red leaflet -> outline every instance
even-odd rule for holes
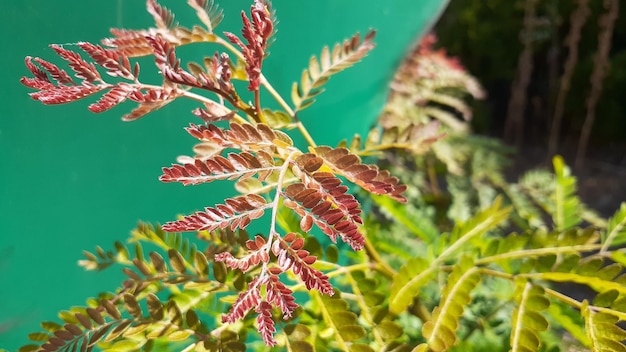
[[[259,173],[259,180],[262,181],[274,170],[278,170],[281,168],[274,166],[273,158],[265,152],[259,151],[256,156],[248,152],[242,152],[239,154],[230,153],[226,158],[218,155],[201,160],[196,159],[193,164],[173,165],[169,168],[163,168],[163,174],[159,179],[163,182],[180,182],[185,185],[192,185],[220,180],[245,179]]]
[[[160,5],[154,0],[147,0],[147,9],[150,14],[154,17],[156,25],[160,29],[168,29],[173,26],[174,20],[174,16],[171,11],[164,7]]]
[[[272,307],[267,301],[263,301],[256,307],[255,311],[258,313],[257,320],[258,329],[266,345],[271,347],[276,345],[277,341],[274,339],[273,335],[276,330],[274,320],[273,322],[271,311]]]
[[[222,317],[222,323],[233,323],[245,316],[247,312],[256,307],[261,302],[260,289],[261,284],[258,279],[259,278],[255,278],[249,285],[248,289],[240,294],[235,302],[231,308],[230,312]]]
[[[223,34],[234,44],[240,47],[246,62],[246,71],[249,82],[248,90],[253,91],[257,91],[261,84],[260,79],[263,60],[266,52],[268,41],[274,30],[274,25],[271,16],[270,9],[268,8],[269,4],[259,0],[255,0],[254,4],[251,8],[251,12],[252,22],[242,10],[241,15],[243,24],[242,33],[242,37],[248,42],[245,45],[237,36],[232,33],[227,32]]]
[[[364,189],[375,194],[386,195],[400,202],[406,202],[406,198],[401,194],[407,189],[406,185],[399,184],[399,179],[390,175],[388,171],[379,169],[376,165],[370,165],[362,164],[357,156],[351,153],[345,148],[333,148],[325,146],[315,148],[315,153],[325,161],[336,172],[344,176],[352,182],[360,186]]]
[[[137,63],[134,69],[131,68],[129,58],[124,54],[120,52],[108,49],[104,49],[100,46],[85,42],[82,42],[77,44],[99,65],[106,69],[109,75],[115,77],[120,77],[131,80],[137,79],[136,74],[132,73],[139,71]]]
[[[127,55],[129,57],[139,57],[153,54],[151,45],[148,42],[146,38],[155,33],[145,30],[138,30],[116,29],[114,28],[109,31],[115,36],[112,38],[108,38],[101,40],[102,44],[108,47],[114,48],[115,51],[121,54]]]
[[[45,104],[50,104],[50,105],[67,103],[75,101],[96,93],[106,88],[105,86],[99,85],[94,85],[87,83],[83,83],[83,85],[69,86],[53,86],[52,88],[28,94],[33,98],[40,101]]]
[[[57,81],[58,83],[63,85],[68,84],[75,85],[75,83],[69,75],[65,71],[61,69],[57,66],[51,63],[39,58],[33,59],[39,64],[47,71],[49,72],[53,79]],[[32,71],[36,76],[38,74]],[[47,81],[47,75],[45,79]]]
[[[292,209],[303,218],[300,224],[302,230],[306,232],[311,228],[311,221],[335,242],[338,235],[355,250],[361,250],[365,243],[362,234],[359,233],[358,226],[362,221],[358,215],[361,211],[354,205],[358,206],[358,202],[352,197],[336,197],[322,188],[321,189],[309,188],[302,183],[295,183],[288,186],[284,191],[285,199],[283,204]],[[336,184],[333,182],[327,182],[327,184]],[[345,194],[338,192],[340,196]],[[342,188],[341,191],[346,192]]]
[[[96,69],[94,65],[83,60],[81,56],[73,51],[67,50],[57,45],[51,45],[50,47],[61,57],[68,62],[69,65],[76,74],[76,77],[80,78],[89,82],[102,81],[101,77],[99,73]]]
[[[100,113],[110,109],[126,100],[129,95],[134,91],[133,87],[128,84],[120,83],[115,86],[108,92],[103,95],[96,103],[89,105],[88,109],[95,113]]]
[[[286,287],[283,283],[279,281],[279,277],[275,275],[271,275],[266,287],[267,293],[266,299],[271,302],[276,306],[280,307],[281,311],[283,314],[283,319],[287,319],[291,317],[293,312],[298,306],[295,302],[295,298],[293,296],[293,291]]]
[[[245,229],[252,219],[258,218],[263,215],[264,210],[270,207],[261,196],[252,194],[226,199],[225,204],[218,204],[214,208],[208,207],[203,211],[196,212],[195,214],[187,216],[180,220],[166,223],[162,227],[164,231],[169,232],[202,231],[212,231],[219,228],[230,227],[233,231],[237,228]]]

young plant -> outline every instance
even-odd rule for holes
[[[626,205],[607,221],[592,214],[576,196],[576,181],[560,158],[554,159],[554,173],[533,170],[512,185],[504,181],[498,160],[484,147],[477,153],[468,142],[472,157],[467,163],[458,163],[470,180],[463,185],[436,186],[440,164],[419,168],[431,145],[464,124],[452,121],[451,109],[469,117],[465,103],[450,88],[479,92],[479,85],[442,53],[432,51],[432,40],[415,53],[415,62],[442,70],[418,70],[411,78],[419,88],[400,92],[394,98],[421,95],[415,115],[394,117],[390,106],[380,126],[372,130],[363,144],[359,136],[336,147],[317,145],[297,114],[312,104],[330,77],[360,61],[373,47],[373,31],[362,39],[357,35],[312,58],[291,93],[291,105],[272,87],[262,69],[277,23],[268,1],[255,0],[248,14],[242,11],[242,35],[214,32],[223,14],[210,0],[188,0],[204,27],[185,28],[175,23],[173,14],[154,0],[147,0],[148,12],[155,18],[155,27],[144,30],[115,29],[101,44],[76,43],[89,58],[56,44],[51,47],[69,65],[74,75],[43,59],[26,57],[26,65],[34,77],[23,77],[22,83],[36,90],[31,96],[45,104],[66,103],[103,93],[88,109],[99,113],[130,99],[139,105],[122,119],[132,121],[185,96],[202,104],[192,113],[204,122],[191,124],[185,130],[200,142],[195,155],[163,169],[160,181],[195,185],[229,179],[241,194],[160,226],[140,223],[130,238],[134,251],[118,241],[110,252],[98,247],[79,264],[92,271],[119,264],[127,278],[118,289],[88,300],[87,305],[60,312],[62,323],[42,322],[43,331],[28,336],[36,343],[22,347],[22,351],[158,350],[211,351],[276,350],[299,351],[510,351],[569,350],[558,327],[562,327],[581,345],[596,351],[623,351],[626,332],[615,323],[626,318],[626,286],[623,271],[626,255],[617,246],[626,243]],[[429,203],[427,189],[468,195],[476,175],[484,187],[473,193],[481,200],[463,207],[464,216],[457,216],[450,203]],[[203,63],[183,63],[176,53],[177,47],[198,42],[218,43],[227,50],[204,58]],[[139,65],[130,63],[134,57],[152,55],[163,82],[148,85],[139,79]],[[360,158],[380,154],[415,185],[411,190],[388,172]],[[575,299],[554,283],[582,283],[598,293],[593,299]],[[250,239],[245,228],[261,217],[269,217],[268,228]],[[279,103],[281,110],[263,109],[262,88]],[[296,146],[286,130],[299,130],[308,146]],[[248,90],[239,90],[235,80],[245,81]],[[193,241],[181,232],[193,232],[199,241]],[[347,244],[349,251],[333,244],[338,240]],[[453,172],[444,158],[443,172]],[[144,243],[156,249],[144,254]],[[403,153],[381,153],[398,148]]]
[[[143,340],[134,340],[136,348],[158,338],[172,341],[193,335],[202,344],[214,337],[220,338],[220,330],[205,333],[191,306],[184,307],[174,299],[163,300],[157,296],[163,289],[191,291],[201,295],[230,289],[232,284],[241,291],[221,321],[225,327],[242,319],[253,309],[256,313],[257,328],[265,345],[276,346],[274,309],[280,311],[283,319],[291,319],[298,305],[290,283],[295,277],[308,289],[331,297],[336,292],[327,275],[315,266],[319,258],[303,248],[308,233],[316,227],[333,242],[341,240],[357,251],[364,248],[366,240],[360,228],[363,221],[359,202],[349,191],[348,181],[370,192],[403,202],[406,185],[375,165],[361,163],[361,158],[344,148],[317,146],[297,116],[298,112],[310,106],[330,77],[358,62],[374,47],[372,31],[361,40],[358,34],[331,49],[324,48],[319,59],[312,58],[299,83],[294,83],[292,92],[293,108],[273,89],[261,70],[275,31],[275,20],[269,1],[255,0],[248,14],[241,12],[243,26],[240,37],[227,31],[220,36],[215,30],[223,14],[210,0],[192,0],[188,1],[205,27],[184,28],[175,23],[173,14],[154,0],[147,0],[147,10],[154,18],[156,27],[145,30],[112,29],[113,37],[102,40],[102,45],[82,42],[76,44],[88,57],[60,45],[50,46],[68,64],[74,75],[45,59],[28,57],[24,61],[34,77],[22,77],[23,84],[36,90],[31,97],[45,104],[63,104],[103,93],[88,109],[98,114],[131,99],[139,105],[122,119],[133,121],[182,97],[198,101],[202,106],[192,112],[204,122],[190,125],[185,130],[202,143],[204,154],[164,168],[160,181],[195,185],[221,180],[234,180],[240,195],[157,228],[141,227],[140,233],[158,233],[159,239],[172,238],[162,233],[195,232],[211,236],[228,231],[241,233],[252,221],[270,213],[270,224],[265,234],[209,253],[198,251],[185,240],[182,248],[166,246],[169,266],[157,252],[151,252],[147,263],[139,249],[132,261],[124,246],[118,243],[115,257],[99,251],[98,256],[89,254],[81,264],[88,268],[101,268],[110,265],[99,260],[117,261],[135,266],[139,273],[125,268],[129,280],[114,294],[100,298],[94,307],[62,316],[65,326],[51,325],[54,334],[39,336],[43,350],[92,349],[100,341],[117,346],[114,342],[147,330]],[[183,63],[176,53],[176,48],[195,42],[210,42],[220,44],[229,51],[206,57],[202,63]],[[158,85],[140,81],[140,67],[132,58],[152,55],[163,80]],[[277,228],[287,208],[300,217],[299,228],[286,231]],[[309,144],[308,149],[299,148],[280,127],[297,127]],[[260,95],[263,87],[277,100],[283,111],[263,109]],[[245,284],[225,279],[224,268],[246,275]],[[253,101],[247,102],[233,80],[245,80]],[[145,315],[139,302],[146,299],[149,316]]]

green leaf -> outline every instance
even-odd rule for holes
[[[314,352],[315,350],[314,348],[309,342],[305,341],[298,340],[298,341],[289,342],[287,346],[287,351],[294,352]]]
[[[191,337],[192,333],[190,330],[179,330],[171,333],[167,335],[167,340],[170,341],[179,341],[186,340],[190,335]]]
[[[268,109],[263,109],[262,122],[266,124],[275,129],[282,129],[288,127],[292,125],[292,118],[286,113],[282,111],[275,111]]]
[[[339,326],[338,331],[342,338],[346,341],[353,341],[365,336],[366,332],[364,328],[358,325],[345,325],[340,327]]]
[[[576,178],[571,175],[570,170],[565,164],[563,160],[560,156],[554,156],[553,162],[556,178],[554,200],[555,204],[555,208],[552,214],[557,231],[564,231],[574,227],[581,223],[580,212],[580,202],[576,194]]]
[[[523,274],[524,277],[533,278],[557,282],[571,282],[586,285],[598,292],[601,292],[612,289],[617,291],[621,294],[626,294],[626,286],[611,280],[603,279],[596,276],[591,273],[588,275],[583,275],[576,273],[543,272],[545,273],[539,273]]]
[[[592,351],[626,351],[626,346],[622,343],[626,338],[626,331],[617,325],[619,319],[612,315],[596,311],[590,307],[586,300],[582,303],[581,312],[585,321],[586,330]]]
[[[427,243],[431,243],[440,235],[436,227],[428,217],[424,216],[419,219],[414,219],[416,218],[407,212],[407,207],[395,201],[388,197],[376,195],[372,195],[371,199],[386,212],[396,221],[400,223],[408,230]]]
[[[547,329],[548,325],[547,321],[540,312],[549,306],[549,301],[545,298],[543,288],[534,285],[529,282],[519,279],[516,283],[516,289],[515,298],[518,304],[513,312],[512,323],[512,331],[510,337],[511,352],[533,352],[538,350],[540,345],[540,340],[539,333]]]
[[[293,83],[291,94],[295,112],[303,110],[313,103],[315,97],[324,91],[323,86],[329,79],[333,75],[342,71],[360,61],[374,47],[373,38],[376,33],[372,31],[365,36],[363,42],[359,43],[360,37],[358,34],[340,44],[336,44],[331,52],[328,47],[324,47],[319,60],[315,57],[311,57],[308,68],[303,71],[300,85],[296,82]]]
[[[463,246],[468,241],[476,239],[478,244],[482,244],[482,236],[489,231],[494,229],[507,219],[511,211],[512,207],[502,207],[502,198],[498,196],[490,207],[482,210],[466,221],[457,223],[450,235],[446,245],[442,246],[443,250],[439,257],[443,258],[447,258]]]
[[[351,344],[349,350],[351,352],[375,352],[370,346],[363,344]]]
[[[180,273],[184,273],[186,272],[185,261],[183,257],[177,250],[173,249],[169,249],[168,251],[168,255],[170,260],[170,264],[174,270],[175,270]]]
[[[137,340],[133,340],[127,339],[125,340],[121,340],[115,343],[111,346],[109,348],[103,349],[103,352],[126,352],[136,350],[146,343],[144,339]]]
[[[602,241],[603,245],[601,251],[605,251],[609,249],[609,247],[616,245],[620,245],[626,243],[626,202],[621,204],[620,209],[609,219],[606,232],[602,237]]]
[[[199,277],[203,278],[207,278],[209,273],[208,270],[208,261],[206,257],[202,252],[198,251],[196,251],[194,255],[194,268]]]
[[[325,252],[327,261],[331,262],[332,263],[337,263],[339,259],[339,251],[336,245],[332,244],[327,246]]]
[[[471,300],[470,293],[478,284],[480,280],[479,268],[468,258],[464,257],[459,264],[455,265],[452,272],[448,277],[446,287],[444,288],[442,297],[438,306],[434,309],[432,319],[424,324],[422,330],[424,337],[428,339],[428,345],[430,349],[436,352],[447,350],[455,344],[456,340],[456,331],[465,306],[467,306]]]
[[[563,328],[568,332],[577,340],[585,346],[589,348],[590,344],[588,337],[586,335],[582,319],[578,313],[572,314],[573,312],[569,306],[565,307],[562,307],[558,304],[551,304],[548,311],[553,320],[554,320]],[[573,320],[576,318],[581,321]]]
[[[130,293],[126,293],[123,297],[125,304],[126,309],[133,317],[137,319],[141,319],[143,317],[143,313],[140,306],[137,301],[135,297],[131,294]]]
[[[406,263],[394,277],[390,293],[390,300],[389,307],[391,312],[397,314],[404,312],[413,301],[413,297],[417,295],[422,287],[434,277],[435,273],[434,269],[427,260],[418,257],[410,260]]]
[[[390,340],[398,338],[403,334],[403,330],[401,326],[396,323],[392,321],[385,320],[381,322],[373,328],[381,335],[384,340]]]

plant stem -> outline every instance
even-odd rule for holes
[[[258,89],[254,91],[254,101],[256,114],[255,118],[257,122],[259,122],[263,121],[262,114],[262,109],[260,99],[260,92]]]
[[[262,73],[260,76],[261,85],[265,88],[292,119],[300,132],[311,147],[316,147],[317,145],[306,128],[297,117],[296,113],[284,99],[281,94],[276,91],[276,90]],[[241,52],[229,42],[218,36],[216,42],[217,43],[223,46],[235,55],[240,60],[245,60],[245,59]],[[256,91],[255,94],[255,103],[260,115],[260,104],[256,104]]]
[[[393,278],[397,273],[388,263],[384,261],[380,255],[377,250],[367,236],[365,229],[361,231],[364,238],[365,245],[365,249],[368,256],[378,265],[383,269],[382,273],[389,278]]]
[[[601,248],[601,244],[593,244],[589,245],[580,245],[564,247],[554,247],[531,249],[515,251],[482,258],[475,261],[476,264],[485,264],[494,262],[499,260],[508,259],[525,258],[546,255],[568,253],[575,253],[595,251]]]

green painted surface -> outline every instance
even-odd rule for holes
[[[114,240],[123,240],[139,219],[162,222],[203,207],[232,192],[228,183],[210,187],[185,187],[157,182],[161,167],[172,163],[177,155],[189,153],[194,140],[181,129],[195,119],[189,112],[194,105],[187,102],[175,102],[162,111],[133,123],[124,123],[118,118],[133,107],[131,102],[99,116],[85,110],[90,101],[61,106],[46,107],[28,97],[29,90],[18,83],[19,78],[28,73],[23,64],[24,55],[38,56],[54,61],[56,57],[47,44],[97,40],[108,35],[108,27],[140,28],[151,25],[151,17],[145,12],[143,0],[88,1],[80,0],[51,1],[47,0],[16,1],[0,0],[4,18],[1,24],[0,81],[2,85],[0,111],[0,240],[0,348],[15,349],[26,341],[26,334],[37,329],[38,321],[56,319],[56,312],[74,305],[82,305],[87,297],[118,286],[122,275],[116,270],[101,273],[85,272],[76,265],[83,249],[93,249],[97,244],[109,249]],[[378,48],[360,64],[333,78],[316,104],[301,115],[319,144],[334,144],[356,132],[365,132],[380,110],[386,95],[386,86],[408,46],[431,25],[448,0],[323,0],[319,1],[274,0],[279,20],[277,40],[264,67],[273,85],[288,98],[291,81],[299,78],[311,54],[318,55],[323,45],[332,44],[359,32],[376,27]],[[223,6],[226,18],[220,29],[239,33],[239,9],[248,8],[249,0],[230,0]],[[195,24],[193,12],[180,1],[162,2],[173,9],[182,25]],[[195,46],[179,51],[192,55],[213,54],[215,47]],[[142,67],[145,74],[153,68],[149,64]]]

